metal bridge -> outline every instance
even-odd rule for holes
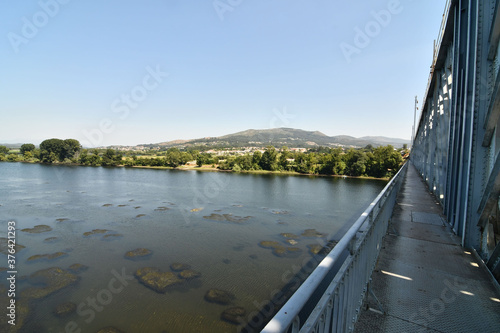
[[[325,258],[264,328],[264,332],[500,332],[500,178],[500,0],[448,0],[434,51],[430,75],[411,149],[411,161],[404,166]],[[334,266],[341,267],[332,279],[324,280]],[[320,299],[310,306],[311,299]]]

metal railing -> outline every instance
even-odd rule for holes
[[[352,331],[365,295],[369,281],[377,260],[382,240],[386,232],[399,189],[407,169],[407,162],[392,179],[325,258],[320,263],[299,288],[264,328],[262,332],[268,333],[287,332],[316,332],[345,332]],[[300,322],[299,314],[314,292],[345,251],[349,251],[349,254],[319,301],[303,325]]]

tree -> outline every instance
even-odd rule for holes
[[[92,155],[89,156],[87,160],[88,160],[88,163],[93,166],[97,166],[101,165],[101,158],[97,149],[93,149],[92,151]]]
[[[346,173],[351,176],[363,176],[366,172],[366,167],[365,163],[367,162],[367,156],[364,152],[357,150],[351,149],[346,153],[345,157],[346,169]]]
[[[0,145],[0,154],[6,154],[10,151],[9,150],[6,146]]]
[[[316,154],[311,152],[312,153],[297,153],[295,156],[296,171],[300,173],[311,174],[315,173],[316,169],[316,164],[318,161]]]
[[[264,170],[274,171],[278,170],[277,158],[277,154],[278,154],[276,150],[273,146],[268,146],[262,156],[260,163],[261,168]]]
[[[193,160],[193,155],[191,153],[187,152],[181,152],[180,157],[180,164],[183,165],[184,165]]]
[[[58,160],[58,161],[63,162],[66,158],[70,159],[74,157],[75,153],[81,149],[81,146],[78,140],[72,139],[60,140],[62,139],[52,138],[43,141],[40,145],[40,152],[41,150],[40,159],[45,163],[52,163]],[[56,157],[56,158],[51,157],[52,152]]]
[[[75,153],[79,151],[81,148],[80,142],[78,140],[74,139],[67,139],[63,141],[64,146],[63,151],[64,153],[63,160],[66,158],[70,158],[74,157]]]
[[[42,159],[41,157],[42,162],[47,163],[52,163],[58,160],[58,159],[57,155],[53,152],[49,152],[44,150],[42,150],[41,155]]]
[[[252,169],[252,155],[248,154],[243,155],[239,156],[238,156],[235,161],[235,165],[238,165],[239,170],[238,171],[244,170],[247,171]],[[237,171],[234,168],[233,166],[233,171]]]
[[[260,151],[256,151],[253,153],[252,160],[252,167],[254,170],[258,170],[261,169],[260,164],[262,156],[262,154]]]
[[[369,169],[369,175],[380,178],[385,177],[390,177],[396,173],[403,161],[400,153],[395,150],[393,146],[390,145],[386,146],[382,146],[378,147],[373,150],[373,159],[370,164]]]
[[[290,152],[288,148],[289,147],[283,146],[281,150],[280,156],[279,159],[279,165],[282,170],[289,170],[289,163],[288,159],[290,156]]]
[[[25,151],[23,155],[25,160],[29,160],[33,158],[33,154],[32,151]]]
[[[37,159],[40,159],[41,152],[39,148],[37,148],[31,153],[33,153],[33,157]]]
[[[200,167],[204,165],[211,164],[215,163],[214,162],[214,159],[213,159],[211,154],[207,153],[201,153],[197,155],[196,162],[197,166]]]
[[[335,148],[337,149],[332,149],[331,156],[332,154],[333,164],[332,173],[335,175],[344,175],[346,167],[346,164],[343,158],[343,150],[340,148]]]
[[[65,145],[63,140],[55,138],[51,138],[53,139],[48,139],[43,141],[40,145],[41,154],[41,158],[42,162],[47,163],[52,163],[57,160],[61,161],[64,160],[65,149]],[[52,156],[55,155],[55,159],[54,156]]]
[[[27,152],[31,152],[35,150],[35,145],[30,143],[26,144],[23,144],[20,149],[20,153],[24,155]]]
[[[181,161],[181,155],[180,151],[176,148],[171,148],[167,150],[166,163],[167,165],[171,167],[176,168],[180,165]]]
[[[101,164],[104,166],[116,166],[117,164],[115,158],[115,151],[112,149],[108,148],[103,155]]]
[[[321,159],[320,164],[321,162],[321,166],[319,169],[319,173],[322,174],[326,174],[328,175],[335,174],[334,171],[335,162],[334,155],[332,154],[325,154]]]
[[[80,153],[79,158],[79,163],[83,164],[84,165],[89,165],[90,163],[88,159],[89,155],[88,156],[88,151],[87,149],[83,149]]]
[[[17,162],[22,160],[22,156],[21,158],[18,154],[14,154],[12,153],[8,155],[7,156],[7,161],[12,162]]]
[[[345,174],[346,164],[342,159],[343,158],[337,157],[339,158],[335,158],[335,160],[333,168],[333,174],[336,175],[343,175]]]
[[[234,156],[226,156],[226,159],[224,160],[220,160],[219,162],[219,166],[218,168],[222,170],[232,170],[234,166],[236,160]]]

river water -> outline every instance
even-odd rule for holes
[[[286,284],[300,266],[313,257],[310,251],[310,245],[323,245],[330,239],[340,237],[340,232],[355,220],[385,186],[386,181],[326,177],[141,169],[65,166],[16,163],[0,163],[0,237],[7,237],[7,222],[16,222],[16,241],[26,247],[16,253],[17,285],[16,298],[27,307],[26,313],[18,314],[17,330],[24,332],[95,332],[104,327],[113,326],[125,332],[236,332],[240,326],[221,319],[221,313],[230,307],[242,307],[246,312],[239,320],[241,324],[248,320]],[[172,272],[170,265],[177,262],[187,264],[201,276],[172,286],[162,294],[148,287],[133,275],[140,268],[153,267],[161,272]],[[59,267],[65,271],[76,262],[89,268],[75,274],[79,280],[42,298],[32,299],[23,295],[23,290],[45,287],[48,282],[34,279],[32,274],[50,267]],[[229,292],[232,297],[228,305],[206,301],[206,292],[214,288]],[[286,247],[297,248],[282,255],[260,245],[263,241],[275,241]],[[78,308],[61,317],[53,313],[59,304],[73,302]],[[133,259],[125,258],[125,252],[144,247],[151,251],[150,255]],[[39,233],[20,231],[39,225],[49,226],[51,230]],[[58,258],[27,259],[35,255],[53,254],[58,252],[66,253]],[[307,228],[326,235],[321,237],[300,236]],[[0,267],[7,268],[7,256],[0,253]],[[103,229],[102,233],[83,235],[96,229]],[[286,238],[281,233],[296,234]],[[4,270],[2,280],[7,287]]]

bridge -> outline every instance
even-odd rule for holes
[[[448,0],[434,50],[429,79],[412,143],[410,161],[406,163],[338,243],[261,331],[268,332],[500,332],[500,57],[500,0]],[[337,270],[333,278],[328,277],[335,266]]]

